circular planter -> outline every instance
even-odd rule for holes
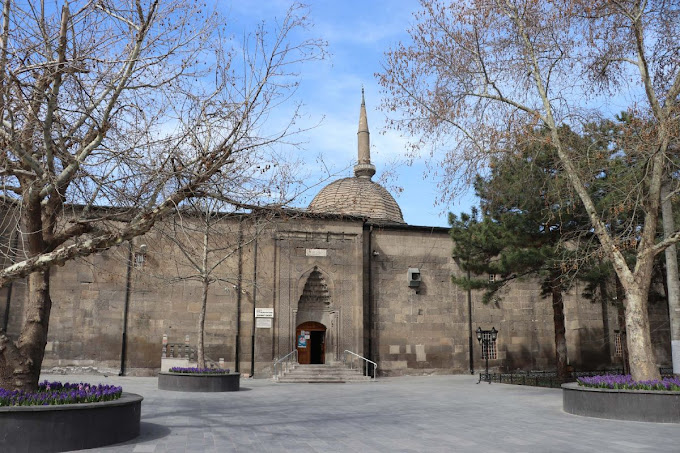
[[[211,374],[178,373],[160,372],[158,378],[158,388],[164,390],[190,392],[224,392],[239,391],[240,387],[240,373]]]
[[[140,421],[142,396],[124,392],[118,400],[93,403],[84,403],[48,406],[0,406],[0,449],[3,453],[36,452],[58,452],[94,448],[126,441],[137,437],[140,432]]]
[[[640,390],[606,389],[584,387],[574,383],[562,384],[563,394],[563,407],[564,411],[572,414],[600,418],[635,421],[669,423],[680,423],[680,392]]]

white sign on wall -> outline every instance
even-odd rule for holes
[[[255,311],[255,317],[258,318],[273,318],[274,316],[274,308],[256,308]]]
[[[327,249],[306,249],[306,256],[320,257],[324,257],[327,256]]]
[[[256,318],[256,328],[272,328],[273,323],[273,319],[271,318]]]

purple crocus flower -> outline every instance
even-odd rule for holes
[[[211,368],[184,367],[172,367],[169,371],[173,373],[198,374],[227,374],[231,371],[229,369]]]
[[[107,385],[100,385],[96,386],[89,384],[74,384],[46,381],[39,384],[38,391],[34,393],[21,391],[0,389],[0,406],[39,405],[56,405],[87,402],[91,402],[108,401],[118,399],[122,394],[122,387]]]
[[[586,387],[613,389],[646,390],[655,390],[680,391],[680,377],[666,377],[661,380],[639,381],[634,381],[630,375],[600,375],[602,376],[582,377],[578,378],[579,385]]]

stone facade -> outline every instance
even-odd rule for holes
[[[470,330],[498,328],[497,357],[489,365],[504,370],[554,369],[554,336],[550,300],[541,299],[539,286],[530,281],[517,281],[497,304],[482,305],[480,295],[472,293],[470,314],[466,293],[451,283],[450,276],[461,272],[450,255],[452,245],[446,229],[392,224],[381,225],[356,217],[305,215],[292,219],[233,216],[221,220],[218,238],[227,259],[220,264],[209,292],[206,327],[206,355],[216,362],[223,357],[227,367],[262,377],[270,374],[272,361],[296,348],[295,327],[310,320],[325,325],[325,362],[341,360],[346,349],[377,361],[380,375],[466,373],[470,370]],[[175,245],[156,230],[130,244],[53,269],[51,290],[54,304],[44,365],[45,369],[56,367],[91,367],[103,372],[118,373],[121,368],[125,308],[127,296],[126,374],[154,374],[160,367],[162,337],[165,333],[171,342],[195,344],[202,286],[195,280],[178,278],[188,275],[187,263]],[[570,365],[580,370],[616,366],[615,339],[618,326],[615,307],[582,299],[578,287],[564,297]],[[667,310],[663,302],[650,305],[653,335],[659,365],[668,365],[670,358]],[[24,284],[15,281],[10,301],[5,287],[0,293],[0,320],[9,304],[8,332],[16,336],[23,320]],[[273,308],[272,327],[256,327],[254,308]],[[473,338],[473,368],[478,371],[483,365],[479,343]],[[418,268],[422,279],[419,287],[409,287],[407,269]]]

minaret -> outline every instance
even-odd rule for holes
[[[354,167],[354,172],[356,177],[372,179],[370,178],[376,173],[375,166],[370,163],[370,143],[365,104],[364,94],[364,90],[362,86],[362,98],[360,110],[359,126],[357,135],[358,137],[358,163]]]

